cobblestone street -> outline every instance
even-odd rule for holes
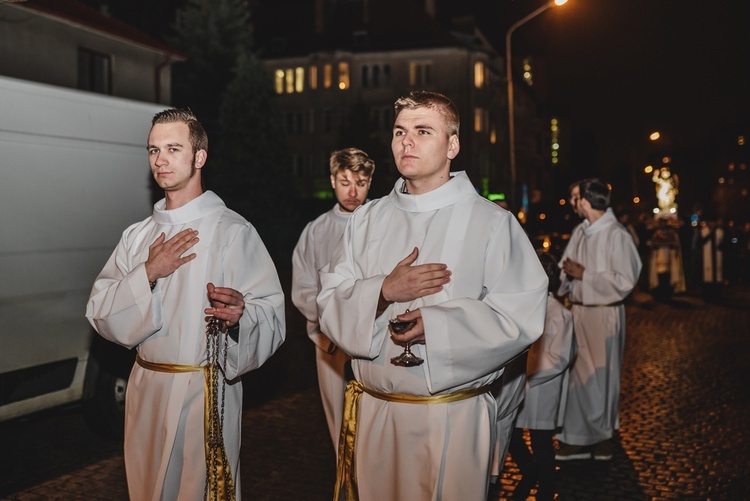
[[[612,462],[578,461],[559,463],[558,484],[559,500],[720,500],[733,501],[750,499],[750,429],[750,393],[747,382],[750,377],[750,290],[736,289],[728,292],[725,305],[708,304],[691,296],[677,297],[671,305],[655,303],[648,294],[635,293],[627,308],[628,335],[624,366],[621,405],[621,428]],[[334,475],[334,457],[317,392],[312,345],[304,336],[297,310],[290,310],[288,341],[272,363],[246,380],[246,408],[243,419],[242,480],[244,500],[331,500]],[[24,423],[3,424],[3,480],[0,484],[1,500],[127,500],[120,443],[109,439],[93,444],[66,444],[69,451],[79,447],[91,448],[88,460],[65,466],[65,450],[51,457],[34,457],[36,470],[53,460],[64,464],[44,478],[22,477],[31,473],[19,470],[25,462],[7,458],[25,449],[31,454],[38,448],[22,437]],[[498,499],[507,499],[519,478],[511,458],[507,459]],[[76,420],[77,410],[61,412],[63,419]]]

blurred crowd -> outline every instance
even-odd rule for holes
[[[674,295],[687,294],[701,297],[707,301],[720,302],[725,289],[750,284],[750,221],[739,222],[733,219],[691,217],[687,221],[676,216],[658,217],[644,212],[634,218],[628,210],[618,210],[617,215],[619,220],[631,234],[640,254],[644,267],[639,280],[638,288],[651,294],[659,302],[669,302]],[[565,232],[541,232],[530,236],[532,242],[537,249],[560,257],[570,235]]]

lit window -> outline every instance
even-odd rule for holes
[[[323,84],[324,88],[329,89],[332,85],[332,65],[328,64],[327,63],[324,67]]]
[[[344,90],[348,89],[350,85],[349,70],[349,64],[346,62],[340,62],[338,65],[338,73],[339,71],[338,80],[338,87],[340,90]]]
[[[284,91],[284,81],[285,75],[284,70],[280,69],[276,69],[274,76],[274,84],[275,90],[277,94],[282,94]]]
[[[475,108],[474,113],[474,131],[477,132],[481,132],[482,130],[482,109],[480,108]]]
[[[484,64],[481,60],[474,63],[474,84],[475,88],[479,89],[483,87],[484,83]]]
[[[310,89],[314,90],[317,89],[318,85],[318,70],[317,66],[310,66],[309,71],[309,85]]]
[[[490,143],[492,144],[496,144],[497,140],[497,131],[495,127],[493,126],[490,133]]]
[[[304,67],[296,67],[295,70],[295,91],[299,93],[304,90]]]
[[[288,93],[293,93],[294,91],[294,73],[292,69],[287,69],[285,72],[285,92]]]

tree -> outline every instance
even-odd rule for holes
[[[218,175],[208,177],[212,187],[224,198],[228,205],[247,218],[255,225],[272,254],[282,254],[289,249],[289,255],[299,233],[292,223],[297,215],[295,210],[296,194],[288,192],[292,185],[286,180],[289,169],[289,159],[280,114],[276,108],[273,88],[264,65],[251,53],[240,55],[235,74],[226,91],[220,111],[220,122],[223,133],[219,140],[220,151]]]
[[[234,76],[236,64],[240,56],[252,52],[253,38],[253,27],[250,21],[250,10],[244,0],[188,0],[184,8],[177,10],[174,29],[175,36],[167,38],[170,43],[188,55],[188,61],[174,66],[173,85],[173,102],[175,106],[191,108],[201,120],[210,137],[216,137],[222,133],[219,120],[219,111],[227,88]]]
[[[256,227],[276,262],[286,262],[286,253],[290,254],[299,232],[290,243],[295,214],[293,201],[297,200],[296,193],[289,193],[285,180],[288,170],[287,148],[280,114],[275,106],[275,96],[268,71],[253,53],[253,29],[250,10],[244,0],[188,0],[184,8],[177,12],[174,37],[170,42],[188,55],[189,59],[174,76],[173,99],[175,106],[191,107],[208,131],[210,142],[209,160],[204,170],[204,184],[224,199],[228,206],[245,217]]]
[[[391,149],[380,139],[376,121],[372,119],[371,109],[359,98],[348,110],[345,120],[342,121],[339,136],[339,148],[356,147],[366,152],[375,162],[376,166],[369,198],[375,198],[386,195],[391,189],[396,180],[399,176],[393,165]]]

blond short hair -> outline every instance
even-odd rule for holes
[[[335,177],[340,172],[344,170],[348,170],[359,173],[368,178],[372,177],[375,169],[375,162],[362,150],[355,148],[347,148],[335,151],[331,154],[329,163],[331,175]]]
[[[395,116],[405,109],[409,109],[428,108],[436,110],[445,118],[449,136],[454,135],[458,136],[460,127],[460,118],[457,108],[452,100],[446,96],[437,92],[427,91],[412,91],[407,95],[396,100],[395,105]]]

